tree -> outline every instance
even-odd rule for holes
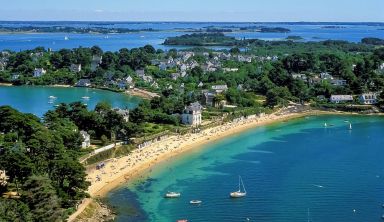
[[[46,176],[37,176],[33,175],[27,180],[23,186],[24,193],[22,197],[29,206],[32,214],[35,221],[63,221],[63,210],[60,205],[60,201],[56,194],[55,189],[52,187],[50,179]]]
[[[33,220],[33,216],[29,209],[28,205],[27,205],[21,201],[12,199],[8,199],[0,198],[0,221],[25,222],[32,222]]]
[[[290,92],[289,92],[288,88],[284,87],[275,87],[267,92],[266,97],[266,105],[272,108],[273,108],[278,105],[282,105],[285,106],[288,104],[287,101],[290,96]]]

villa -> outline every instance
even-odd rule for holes
[[[83,137],[82,148],[86,148],[90,147],[90,135],[85,131],[80,131],[81,136]]]
[[[197,126],[201,125],[202,121],[202,107],[199,102],[195,102],[186,107],[183,112],[182,117],[182,123],[186,125]]]
[[[359,101],[363,104],[368,105],[373,105],[378,103],[377,94],[375,93],[370,92],[370,93],[361,94],[359,97]]]
[[[330,102],[335,103],[342,103],[349,102],[353,101],[353,96],[351,95],[332,95],[330,99]]]

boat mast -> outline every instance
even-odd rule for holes
[[[244,190],[244,193],[246,193],[246,191],[243,181],[241,180],[242,185]]]

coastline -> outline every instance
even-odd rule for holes
[[[303,112],[287,113],[275,113],[261,117],[239,120],[234,122],[230,122],[214,127],[206,129],[199,133],[195,134],[188,134],[181,136],[171,136],[166,139],[154,143],[144,148],[135,150],[127,156],[116,159],[116,158],[105,161],[106,167],[101,170],[96,170],[94,165],[87,168],[87,180],[91,182],[88,192],[91,198],[84,199],[78,207],[76,212],[69,217],[68,221],[75,221],[78,216],[94,201],[93,198],[105,197],[110,191],[136,178],[146,171],[152,168],[157,164],[167,160],[177,155],[186,154],[187,152],[203,148],[207,144],[214,142],[229,136],[233,136],[258,127],[264,126],[307,116],[316,115],[329,115],[346,114],[342,112],[336,112],[313,110],[308,110]],[[99,182],[96,178],[100,178]]]

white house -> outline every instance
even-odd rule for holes
[[[201,125],[202,121],[202,107],[199,102],[195,102],[186,107],[183,112],[182,117],[182,123],[188,125],[194,126],[198,126]]]
[[[330,102],[335,103],[340,103],[349,102],[353,101],[353,96],[351,95],[331,95]]]
[[[90,145],[90,135],[85,131],[80,131],[81,136],[83,137],[82,148],[88,148]]]
[[[43,68],[35,68],[34,71],[33,76],[36,77],[40,77],[45,74],[46,74],[46,70]]]
[[[371,93],[365,93],[360,95],[359,97],[359,101],[363,104],[369,105],[373,104],[377,104],[378,100],[377,98],[377,94],[375,93],[369,92]]]

